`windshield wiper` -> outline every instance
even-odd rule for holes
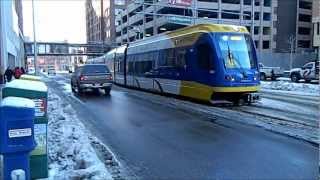
[[[237,58],[235,58],[234,54],[231,50],[229,44],[229,42],[227,42],[228,52],[228,56],[230,60],[235,61],[237,62],[235,63],[237,63],[239,68],[244,72],[245,72],[245,71],[241,64]]]

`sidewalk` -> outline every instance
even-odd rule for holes
[[[6,85],[4,84],[0,84],[0,103],[2,99],[2,88]]]

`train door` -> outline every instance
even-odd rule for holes
[[[214,56],[213,55],[214,51],[212,47],[209,43],[204,42],[196,45],[195,49],[195,66],[194,71],[197,71],[193,73],[194,75],[195,80],[200,83],[206,84],[210,84],[212,77],[213,74],[215,73],[213,63]]]

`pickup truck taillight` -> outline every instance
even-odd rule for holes
[[[87,79],[87,77],[85,76],[80,76],[80,81],[88,80]]]
[[[112,76],[110,74],[108,77],[107,75],[107,80],[112,80]]]

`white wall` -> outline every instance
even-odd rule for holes
[[[1,29],[0,33],[1,43],[1,62],[0,73],[2,72],[3,73],[9,64],[13,64],[16,66],[22,66],[24,63],[24,50],[22,37],[23,37],[20,32],[18,25],[18,19],[17,14],[14,7],[14,1],[10,0],[0,0],[0,9],[1,7],[0,13],[1,23],[0,27]],[[8,53],[12,54],[15,58],[15,62],[8,62]]]

